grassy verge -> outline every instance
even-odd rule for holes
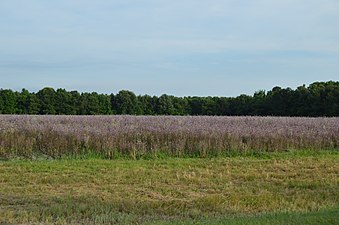
[[[335,152],[330,151],[316,154],[302,153],[280,153],[256,156],[202,159],[196,158],[173,158],[146,160],[132,160],[74,159],[31,161],[17,160],[0,162],[0,223],[16,224],[20,223],[81,224],[137,223],[192,224],[246,224],[250,222],[254,224],[279,224],[288,224],[286,221],[296,221],[290,224],[303,224],[306,220],[310,224],[327,224],[335,219],[339,203],[339,155]]]

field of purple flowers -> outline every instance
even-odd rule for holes
[[[227,154],[237,152],[243,153],[250,152],[265,152],[307,149],[315,150],[332,149],[339,149],[339,118],[303,118],[281,117],[227,117],[191,116],[31,116],[1,115],[0,120],[0,158],[5,159],[16,157],[34,158],[40,156],[56,158],[66,156],[79,156],[91,153],[108,158],[115,158],[121,156],[127,156],[134,158],[150,155],[155,156],[163,154],[176,157],[187,156],[197,156],[202,157]]]

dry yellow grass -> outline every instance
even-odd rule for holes
[[[184,218],[217,215],[250,214],[265,212],[300,211],[309,211],[337,207],[339,202],[339,176],[339,158],[337,154],[329,154],[323,153],[317,156],[278,155],[267,159],[261,158],[243,157],[204,159],[176,159],[172,158],[153,160],[104,160],[96,159],[78,160],[34,161],[16,161],[0,162],[0,222],[20,223],[35,222],[72,223],[84,221],[90,222],[109,213],[124,213],[144,218],[140,221],[146,221],[150,218]]]

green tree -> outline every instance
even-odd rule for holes
[[[283,89],[280,87],[275,87],[270,91],[268,92],[266,102],[266,114],[270,115],[279,116],[287,116],[291,114],[292,113],[293,103],[293,90],[289,88]]]
[[[65,89],[57,89],[55,98],[56,104],[55,111],[56,109],[56,114],[63,115],[70,115],[75,114],[74,103],[73,97],[71,93],[66,91]]]
[[[28,98],[28,105],[27,112],[28,114],[35,115],[39,114],[40,110],[39,100],[36,95],[37,94],[31,93]]]
[[[136,95],[132,92],[127,90],[122,90],[116,95],[114,101],[115,99],[114,105],[118,114],[127,114],[132,115],[137,114],[138,109],[137,108],[138,104]]]
[[[169,96],[169,95],[164,94],[159,97],[157,105],[157,114],[164,115],[174,115],[175,113],[175,109],[173,103],[173,96]]]
[[[212,97],[208,96],[210,97],[206,97],[201,100],[203,100],[202,103],[202,114],[205,115],[216,115],[217,110],[216,105],[216,98]]]
[[[265,91],[257,91],[253,96],[243,95],[234,98],[222,97],[177,97],[165,94],[159,97],[146,95],[142,96],[137,96],[131,91],[122,90],[116,95],[99,94],[95,92],[81,94],[76,91],[69,92],[64,89],[45,88],[36,93],[31,93],[25,89],[20,92],[16,92],[0,89],[0,113],[5,114],[86,114],[118,114],[151,115],[161,114],[164,115],[259,115],[264,116],[268,115],[281,116],[339,116],[339,82],[330,81],[328,82],[315,82],[307,87],[303,85],[294,90],[290,88],[275,87],[266,94]]]
[[[230,109],[231,115],[235,115],[239,116],[244,115],[251,115],[253,112],[253,98],[250,96],[243,94],[239,96],[230,100]]]
[[[188,97],[189,110],[189,114],[192,115],[202,115],[203,113],[203,99],[204,98],[195,96],[193,97]]]
[[[310,112],[310,104],[312,104],[309,97],[310,96],[309,91],[305,86],[304,84],[303,86],[299,86],[294,92],[293,94],[292,113],[291,112],[290,116],[309,116]]]
[[[260,90],[256,92],[255,92],[253,96],[253,115],[263,116],[267,114],[267,99],[266,92],[264,90]]]
[[[77,91],[71,91],[70,93],[72,100],[72,114],[81,114],[81,96],[79,92]]]
[[[335,82],[331,81],[326,84],[324,91],[324,101],[323,105],[324,109],[324,116],[338,116],[339,114],[339,82]]]
[[[0,110],[2,114],[15,114],[17,110],[16,109],[16,101],[17,103],[16,94],[11,90],[5,90],[1,89],[0,92]]]
[[[225,97],[218,97],[220,98],[215,98],[215,115],[220,115],[218,116],[225,115],[230,115],[230,105],[229,98]]]
[[[173,100],[173,105],[175,109],[175,114],[178,115],[188,115],[189,106],[188,101],[188,100],[189,99],[185,98],[174,97]]]
[[[19,114],[28,114],[29,102],[29,100],[31,93],[29,93],[29,91],[25,89],[22,89],[21,93],[17,93],[17,97],[16,113]]]
[[[158,99],[156,96],[142,95],[144,96],[138,96],[138,102],[140,110],[143,115],[155,115],[156,108],[156,104]]]
[[[37,93],[37,96],[39,100],[40,109],[39,113],[45,115],[55,115],[56,113],[56,93],[54,89],[52,88],[47,87],[45,88],[44,88]]]
[[[111,101],[111,99],[109,95],[101,94],[97,96],[99,103],[99,112],[97,113],[101,114],[108,115],[112,114]]]
[[[80,101],[79,114],[84,115],[93,115],[100,114],[100,105],[99,100],[98,93],[94,92],[90,93],[82,93],[80,99]]]

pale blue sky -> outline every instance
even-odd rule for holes
[[[180,96],[196,95],[205,96],[236,96],[243,93],[251,94],[260,89],[268,90],[275,86],[294,87],[316,81],[339,80],[339,0],[158,0],[59,0],[55,1],[39,0],[0,0],[0,88],[9,88],[17,90],[24,88],[35,91],[47,86],[83,91],[95,91],[103,93],[115,93],[122,89],[132,90],[137,94],[159,95],[165,93]]]

